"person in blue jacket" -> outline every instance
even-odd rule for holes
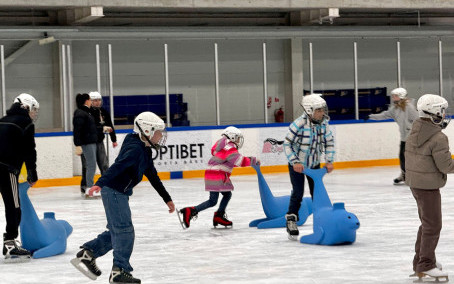
[[[143,112],[137,116],[134,122],[134,133],[128,134],[124,141],[119,154],[114,163],[89,190],[90,195],[100,191],[107,218],[107,230],[99,235],[94,239],[82,245],[82,249],[71,262],[74,266],[91,279],[95,279],[102,274],[96,264],[96,259],[113,249],[113,265],[109,283],[141,283],[140,279],[134,278],[131,274],[132,268],[129,261],[132,253],[135,236],[131,217],[131,213],[128,201],[133,192],[133,188],[142,180],[144,174],[162,198],[169,208],[169,213],[174,212],[175,206],[169,194],[161,182],[153,163],[151,147],[158,148],[164,145],[166,139],[165,124],[158,116],[151,112]]]

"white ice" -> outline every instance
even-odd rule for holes
[[[166,205],[148,183],[144,182],[137,186],[130,200],[136,235],[134,251],[130,261],[134,268],[133,275],[141,279],[143,283],[413,283],[408,275],[412,273],[412,264],[414,244],[419,223],[415,202],[408,187],[392,185],[392,181],[399,173],[398,167],[376,167],[359,169],[336,170],[325,177],[324,182],[332,202],[344,202],[347,210],[357,215],[361,223],[355,244],[345,246],[321,246],[304,244],[288,240],[284,228],[262,230],[248,227],[248,223],[254,219],[265,217],[262,209],[256,176],[231,176],[236,189],[226,212],[235,225],[229,230],[212,228],[212,217],[216,207],[201,212],[188,230],[183,231],[175,214],[169,214]],[[90,240],[105,229],[106,221],[101,200],[82,200],[77,186],[30,189],[30,197],[40,218],[45,211],[55,211],[57,219],[67,220],[74,228],[65,254],[43,259],[32,259],[30,263],[6,264],[0,259],[0,283],[47,283],[108,283],[112,262],[112,252],[96,260],[103,273],[96,281],[89,280],[69,263],[84,242]],[[437,250],[437,260],[443,264],[443,270],[454,273],[454,176],[449,176],[447,185],[442,191],[443,215],[443,228]],[[163,181],[178,208],[197,204],[208,199],[208,193],[204,191],[203,179],[184,179]],[[288,195],[291,189],[288,174],[264,174],[267,182],[275,195]],[[300,229],[300,235],[310,234],[312,230],[312,217]],[[0,216],[0,229],[6,227],[3,212]]]

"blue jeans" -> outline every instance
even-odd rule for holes
[[[82,247],[91,250],[95,258],[105,255],[108,252],[113,248],[113,264],[118,267],[123,269],[128,272],[134,271],[129,262],[133,250],[135,235],[131,217],[131,213],[129,205],[129,196],[119,192],[106,186],[102,188],[101,195],[107,218],[107,228],[108,230],[100,234],[94,239],[84,244]]]
[[[305,174],[301,173],[295,172],[292,165],[288,164],[290,178],[292,185],[292,190],[290,198],[289,206],[287,214],[294,214],[298,216],[298,214],[301,204],[304,193],[304,180]],[[311,196],[313,199],[314,183],[313,179],[307,176],[308,183]],[[312,167],[312,169],[319,169],[321,165],[317,165]]]
[[[220,193],[224,196],[223,197],[220,203],[220,205],[218,209],[218,212],[225,212],[225,210],[231,198],[232,194],[232,192],[228,191],[227,192],[210,192],[210,195],[208,200],[200,204],[195,207],[197,211],[198,212],[202,211],[208,208],[213,207],[217,204],[218,198]]]
[[[82,147],[83,153],[81,157],[83,166],[85,162],[86,169],[85,167],[85,185],[87,188],[91,188],[93,186],[94,182],[94,178],[96,170],[96,152],[97,148],[96,143],[92,143],[94,144],[90,144],[82,145]],[[81,181],[81,189],[83,185],[82,186],[83,181]],[[82,170],[84,171],[84,166]]]

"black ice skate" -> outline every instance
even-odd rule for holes
[[[77,253],[76,258],[75,258],[70,261],[73,266],[75,267],[82,273],[89,278],[93,280],[94,280],[98,279],[96,278],[101,275],[101,270],[97,267],[96,262],[96,258],[93,257],[93,253],[87,249],[83,249]]]
[[[395,186],[396,185],[401,185],[405,184],[405,174],[401,173],[399,177],[398,177],[393,180]]]
[[[14,239],[9,240],[5,239],[5,235],[4,234],[3,250],[3,254],[5,257],[5,262],[20,262],[29,261],[31,258],[31,252],[21,247],[20,242]]]
[[[114,266],[113,265],[111,274],[109,279],[109,283],[123,284],[136,283],[141,283],[141,280],[133,277],[131,274],[118,267]]]
[[[417,274],[418,279],[413,282],[416,283],[423,283],[428,282],[432,283],[433,282],[440,283],[444,283],[449,282],[448,273],[443,271],[436,267],[427,271],[418,273]],[[424,280],[428,279],[427,280],[427,281]]]
[[[227,219],[227,214],[226,216],[225,212],[216,212],[214,213],[213,222],[213,226],[216,228],[217,225],[222,225],[226,228],[230,228],[234,225],[233,224],[230,220]]]
[[[180,210],[177,209],[177,214],[180,222],[184,230],[190,227],[190,222],[193,218],[195,220],[197,217],[197,212],[195,208],[196,207],[186,207]],[[182,216],[179,215],[181,214]]]
[[[289,240],[297,240],[298,234],[299,236],[299,231],[296,223],[297,221],[297,216],[294,214],[287,214],[285,215],[286,221],[286,226]]]

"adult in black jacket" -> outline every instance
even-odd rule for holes
[[[96,151],[97,133],[95,121],[90,112],[91,100],[88,94],[84,93],[85,94],[77,94],[76,98],[77,108],[74,113],[73,122],[73,138],[76,149],[76,155],[81,155],[82,165],[86,165],[84,172],[87,181],[81,181],[81,191],[84,196],[85,194],[85,189],[94,185],[94,177],[96,169]]]
[[[13,104],[5,116],[0,119],[0,191],[2,195],[5,206],[6,228],[6,233],[4,234],[3,251],[4,258],[30,258],[30,252],[22,248],[15,239],[18,237],[18,229],[21,219],[21,212],[18,188],[18,178],[24,161],[27,169],[27,180],[32,187],[38,179],[36,168],[36,161],[37,157],[35,147],[35,141],[34,137],[35,131],[33,119],[36,119],[39,106],[38,102],[30,95],[24,93],[16,97]]]
[[[101,257],[113,249],[113,265],[109,283],[142,283],[139,279],[134,278],[131,274],[132,268],[129,262],[133,249],[135,235],[131,217],[131,211],[129,205],[129,197],[133,194],[133,189],[142,179],[144,174],[167,205],[170,213],[174,212],[175,206],[170,196],[161,181],[154,166],[150,147],[158,147],[165,144],[165,124],[158,116],[150,112],[145,112],[138,115],[134,122],[134,133],[127,135],[123,143],[119,154],[114,163],[89,191],[90,194],[101,191],[102,198],[107,220],[107,230],[100,234],[94,239],[82,245],[82,249],[72,261],[70,262],[91,279],[95,279],[102,274],[96,264],[96,258]]]
[[[118,145],[115,132],[109,113],[102,106],[102,98],[99,92],[90,92],[89,94],[92,104],[90,110],[90,112],[93,117],[95,121],[97,133],[96,152],[96,161],[102,175],[106,171],[108,167],[108,158],[107,158],[105,146],[103,142],[104,141],[105,133],[109,133],[114,149]],[[86,165],[82,161],[82,175],[81,188],[86,188],[86,178],[85,173],[86,169]]]

